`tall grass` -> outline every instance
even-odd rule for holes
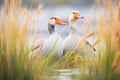
[[[20,0],[5,0],[4,3],[3,8],[1,11],[1,17],[0,38],[0,80],[37,80],[35,79],[39,80],[44,79],[43,76],[47,69],[48,65],[50,66],[52,64],[48,64],[52,61],[55,45],[50,53],[50,55],[46,58],[41,58],[38,56],[34,58],[34,57],[29,58],[29,53],[31,52],[31,48],[29,48],[29,33],[32,26],[32,29],[34,29],[34,21],[31,16],[27,10],[27,9],[22,6],[22,1]],[[39,16],[43,5],[41,4],[40,4],[37,9],[36,14],[37,12],[37,17]],[[57,43],[57,40],[56,41]],[[53,62],[52,63],[53,65]]]
[[[1,13],[1,17],[0,38],[0,80],[28,80],[41,79],[40,75],[45,69],[41,71],[41,64],[43,65],[41,61],[42,60],[34,59],[29,59],[29,55],[30,51],[28,44],[29,46],[28,39],[28,34],[30,26],[31,25],[33,24],[33,21],[30,16],[26,9],[22,7],[22,5],[21,0],[4,0],[3,10],[2,8]],[[40,11],[39,9],[38,12]]]
[[[94,65],[90,65],[87,69],[88,69],[87,73],[85,72],[84,71],[81,75],[80,73],[80,79],[87,80],[120,80],[120,52],[119,48],[120,48],[119,44],[120,40],[120,35],[119,37],[120,29],[120,22],[119,18],[120,14],[120,5],[119,3],[118,10],[118,11],[115,11],[117,10],[113,9],[112,0],[108,0],[108,4],[107,5],[106,0],[103,1],[104,7],[104,13],[98,12],[100,13],[99,15],[98,26],[98,30],[97,30],[101,39],[101,41],[102,41],[104,45],[102,46],[105,48],[98,48],[97,57],[95,60],[95,61]],[[106,17],[107,11],[109,12],[108,17]],[[119,12],[118,13],[116,18],[116,16],[116,12]]]
[[[29,60],[29,54],[31,50],[30,51],[28,40],[29,35],[28,33],[30,30],[30,25],[34,26],[33,25],[34,23],[30,15],[26,9],[22,7],[22,1],[20,0],[4,0],[4,3],[1,16],[0,39],[0,80],[44,80],[44,73],[48,74],[47,73],[47,69],[51,66],[54,66],[61,69],[66,68],[81,68],[83,69],[77,78],[79,79],[86,80],[120,80],[120,30],[120,3],[117,11],[113,9],[111,0],[109,0],[108,4],[107,5],[106,0],[103,1],[104,7],[104,13],[99,12],[98,29],[96,32],[97,33],[99,38],[96,41],[94,45],[98,44],[97,54],[96,56],[91,57],[81,56],[76,52],[74,51],[69,54],[67,54],[61,58],[61,59],[56,62],[51,62],[52,57],[53,59],[54,47],[50,54],[47,58],[42,58],[42,59],[38,57],[36,58],[30,58]],[[39,5],[37,10],[37,14],[40,15],[40,12],[42,7]],[[90,36],[94,34],[94,32],[91,33],[85,36],[83,40]],[[108,9],[109,15],[106,19],[106,13]],[[87,28],[85,34],[87,34],[89,29],[90,25],[88,25],[88,30]],[[103,42],[103,48],[99,47]],[[116,12],[118,12],[117,17],[116,16]],[[99,40],[100,42],[98,45]],[[98,4],[99,2],[99,0],[98,0]]]

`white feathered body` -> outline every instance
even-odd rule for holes
[[[62,56],[63,52],[63,40],[57,32],[54,32],[51,36],[50,34],[50,38],[44,42],[44,44],[42,48],[42,54],[40,54],[44,57],[48,56],[53,49],[54,55],[54,56],[59,58],[60,57]]]
[[[70,51],[74,49],[75,49],[75,48],[80,40],[79,34],[75,33],[71,33],[73,34],[69,34],[67,38],[65,39],[63,43],[64,43],[64,49],[66,53],[66,51]]]

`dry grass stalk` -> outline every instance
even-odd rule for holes
[[[40,35],[42,34],[39,34],[35,33],[33,37],[33,43],[42,36]]]
[[[89,27],[90,27],[91,19],[91,15],[93,10],[95,6],[93,5],[91,9],[89,10],[88,15],[84,18],[87,18],[87,22],[86,20],[83,24],[80,25],[80,29],[81,29],[86,26]],[[87,31],[89,31],[89,28],[87,28],[85,33],[87,36]]]
[[[91,20],[89,19],[87,23],[87,27],[84,34],[85,34],[85,37],[87,35],[90,29],[91,25]]]
[[[86,22],[86,25],[84,26],[87,26],[85,32],[84,33],[85,37],[88,33],[91,26],[91,20],[92,22],[91,18],[92,12],[95,7],[95,6],[94,4],[88,13],[87,17],[85,18],[88,18]]]
[[[42,4],[40,3],[37,9],[37,17],[40,16],[41,11],[44,5],[45,4]]]
[[[113,21],[114,19],[114,13],[112,4],[112,0],[109,0],[109,8],[110,20]]]
[[[115,56],[115,58],[113,62],[112,67],[115,68],[115,73],[120,73],[120,52],[117,52]]]
[[[94,48],[100,41],[100,37],[98,37],[95,41],[93,45]]]
[[[119,1],[118,13],[118,21],[120,21],[120,3]]]
[[[94,31],[90,33],[84,37],[85,40],[91,36],[93,36],[95,33],[95,31]]]
[[[81,40],[79,41],[75,49],[78,48],[80,48],[82,45],[86,40],[88,38],[91,36],[93,36],[95,33],[95,31],[92,32],[87,35]]]
[[[120,51],[120,4],[120,3],[119,1],[118,13],[118,26],[117,24],[118,28],[117,26],[118,29],[116,30],[119,30],[117,33],[118,35],[118,47]]]
[[[106,0],[102,0],[104,7],[104,13],[106,16],[107,6],[107,1]]]

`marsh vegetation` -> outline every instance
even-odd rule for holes
[[[50,54],[47,58],[38,58],[40,57],[35,58],[33,57],[29,58],[29,54],[31,50],[31,48],[29,45],[29,32],[31,32],[34,28],[34,21],[31,16],[27,10],[27,9],[22,6],[21,0],[4,0],[4,3],[2,11],[1,9],[0,39],[0,80],[57,80],[61,79],[70,80],[74,79],[89,80],[120,80],[120,3],[118,6],[117,4],[117,9],[113,9],[112,0],[104,0],[100,1],[98,0],[94,3],[99,6],[101,2],[104,5],[103,9],[98,11],[98,22],[96,23],[97,29],[95,29],[95,33],[94,36],[91,32],[89,35],[89,29],[91,23],[83,23],[82,26],[87,25],[85,34],[86,32],[88,35],[83,38],[83,40],[87,40],[87,37],[95,36],[95,40],[93,46],[96,46],[97,51],[95,56],[82,56],[78,53],[74,51],[72,51],[62,57],[57,61],[54,61],[52,56],[54,51],[54,47]],[[36,12],[37,16],[39,16],[43,5],[41,3],[37,8]],[[37,33],[36,35],[35,33],[34,38],[35,40]],[[106,18],[106,14],[108,14],[107,16]]]

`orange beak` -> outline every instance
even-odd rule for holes
[[[83,19],[85,18],[79,15],[81,14],[77,13],[75,15],[74,13],[74,18],[77,19]]]
[[[60,19],[57,18],[55,21],[56,24],[62,25],[66,25],[66,23],[65,23]]]

